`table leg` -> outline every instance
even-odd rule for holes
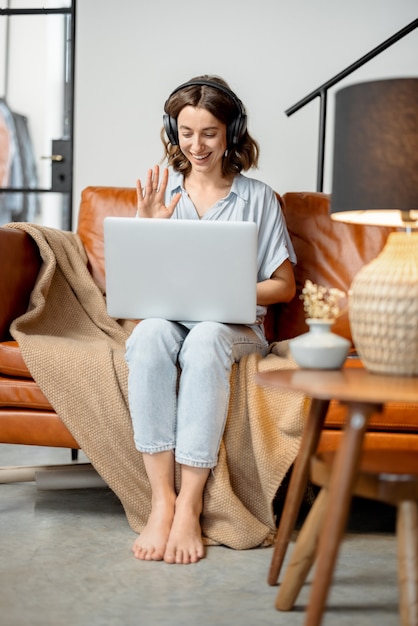
[[[329,504],[319,542],[316,567],[306,614],[305,626],[319,626],[325,605],[337,556],[340,541],[345,530],[351,499],[351,492],[359,464],[363,440],[369,419],[372,414],[381,411],[381,406],[376,404],[360,402],[349,402],[347,421],[341,444],[334,461],[329,489]]]
[[[306,486],[309,472],[309,464],[312,455],[316,450],[329,405],[329,400],[313,399],[302,437],[301,446],[295,461],[286,495],[284,506],[275,540],[274,550],[268,576],[268,584],[273,585],[277,584],[278,579],[290,539],[295,526]]]
[[[314,562],[315,558],[319,535],[321,530],[328,503],[328,492],[326,488],[322,488],[315,500],[304,523],[302,528],[298,534],[297,540],[293,550],[277,594],[275,606],[277,610],[284,611],[289,611],[293,608],[300,591],[305,581]]]
[[[402,626],[418,626],[418,506],[416,501],[404,501],[398,504],[397,521],[398,563],[398,575],[400,599],[400,613]]]

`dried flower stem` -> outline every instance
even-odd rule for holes
[[[346,294],[337,288],[329,288],[316,284],[309,280],[306,280],[300,297],[303,301],[304,310],[307,318],[320,319],[335,319],[341,314],[340,301],[344,298]]]

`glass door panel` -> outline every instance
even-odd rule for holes
[[[28,221],[69,230],[71,223],[72,176],[73,78],[75,0],[41,2],[33,0],[0,0],[0,224],[12,221]]]

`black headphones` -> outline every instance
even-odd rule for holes
[[[170,95],[165,104],[164,109],[166,110],[167,103],[172,96],[179,91],[191,86],[198,85],[212,87],[226,94],[231,98],[235,105],[238,113],[235,119],[227,126],[227,144],[228,148],[236,146],[244,134],[247,128],[247,116],[243,104],[235,94],[230,89],[215,81],[195,79],[185,83],[176,88]],[[179,145],[177,120],[166,113],[163,117],[164,128],[169,140],[172,145]]]

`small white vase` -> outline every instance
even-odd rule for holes
[[[313,319],[309,317],[306,321],[310,331],[289,341],[289,346],[291,354],[298,365],[303,368],[314,369],[337,369],[341,368],[346,358],[351,345],[348,340],[334,333],[330,330],[335,320]]]

